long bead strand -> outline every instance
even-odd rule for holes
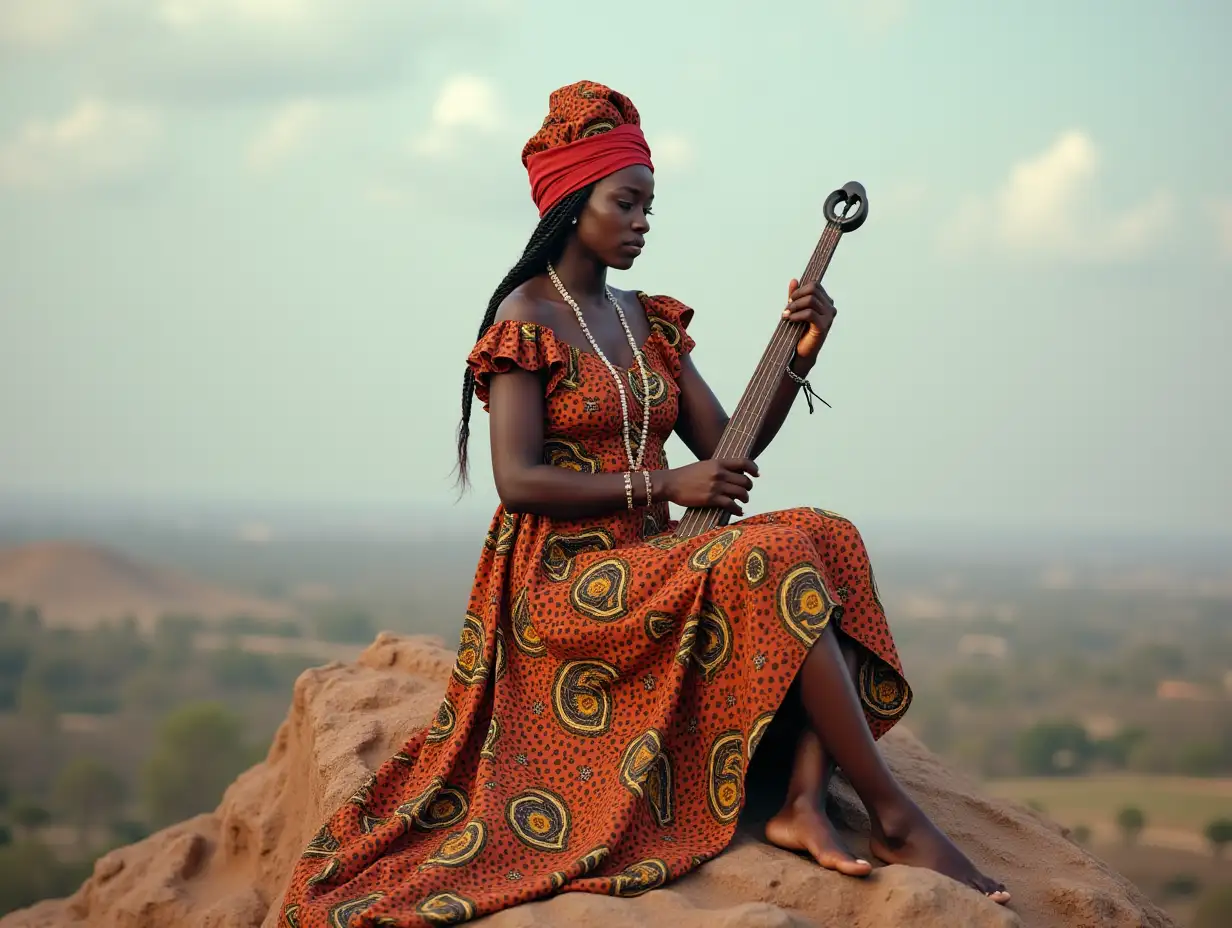
[[[615,308],[629,343],[641,375],[643,387],[643,418],[641,438],[635,459],[631,443],[631,423],[623,381],[592,335],[580,308],[561,282],[550,262],[547,269],[554,284],[564,300],[571,306],[582,330],[597,355],[604,363],[616,384],[620,398],[626,454],[632,471],[641,468],[649,433],[650,409],[650,395],[649,380],[643,357],[631,332],[622,308],[610,289],[605,286],[606,296]]]

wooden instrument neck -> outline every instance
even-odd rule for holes
[[[717,458],[748,457],[764,424],[767,412],[797,345],[807,326],[806,322],[780,321],[722,435],[713,456]],[[831,220],[824,228],[800,281],[802,285],[820,280],[828,267],[842,233],[841,226]],[[679,537],[693,537],[727,523],[730,513],[716,508],[691,508],[683,516],[675,534]]]

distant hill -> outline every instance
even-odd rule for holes
[[[87,543],[53,541],[0,549],[0,599],[24,606],[38,606],[48,624],[85,628],[107,618],[135,617],[143,627],[151,627],[160,616],[171,613],[195,615],[209,620],[241,615],[267,619],[291,617],[293,610],[282,603],[216,586],[177,569],[130,558],[116,550]]]

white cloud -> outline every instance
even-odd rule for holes
[[[160,136],[161,125],[157,115],[146,109],[118,105],[95,99],[85,99],[57,121],[28,123],[12,140],[0,147],[0,184],[17,189],[44,191],[82,187],[120,180],[141,171],[150,161]]]
[[[1220,256],[1226,259],[1232,259],[1232,200],[1224,200],[1210,205],[1208,209],[1215,226],[1216,243]]]
[[[497,217],[525,213],[531,203],[526,175],[520,161],[520,152],[529,133],[523,120],[510,120],[507,105],[496,83],[470,72],[454,74],[438,86],[423,129],[409,137],[402,148],[373,168],[362,189],[362,195],[368,203],[389,208],[426,210],[445,209],[452,215]]]
[[[0,0],[0,46],[59,46],[40,59],[45,68],[72,70],[77,63],[87,64],[91,92],[104,97],[151,98],[206,105],[259,100],[285,101],[310,96],[344,95],[392,88],[421,65],[424,51],[438,53],[501,41],[512,18],[525,12],[505,0],[171,0]]]
[[[651,157],[657,171],[664,169],[671,171],[687,169],[693,165],[695,158],[695,147],[688,137],[679,133],[656,133],[653,137],[648,137],[647,142],[651,150]]]
[[[471,74],[460,74],[452,77],[443,85],[434,104],[429,125],[424,132],[411,141],[411,150],[417,154],[430,157],[444,157],[454,153],[468,138],[480,134],[490,134],[500,130],[502,126],[497,91],[489,81]]]
[[[1022,161],[1012,167],[1008,180],[996,196],[996,213],[1000,237],[1013,248],[1037,248],[1055,242],[1057,234],[1069,225],[1067,214],[1071,213],[1083,189],[1088,186],[1097,166],[1097,158],[1093,142],[1084,134],[1074,130],[1063,134],[1044,152],[1028,160]]]
[[[0,0],[0,47],[7,46],[35,49],[49,48],[60,44],[83,26],[84,12],[78,0]]]
[[[953,253],[992,248],[1015,254],[1104,261],[1129,259],[1142,253],[1173,220],[1175,208],[1173,196],[1164,189],[1117,213],[1101,215],[1093,204],[1090,194],[1100,171],[1101,157],[1091,138],[1079,129],[1061,133],[1046,150],[1013,164],[1004,183],[992,196],[971,198],[958,205],[958,213],[942,234],[942,248]]]
[[[309,136],[319,125],[323,116],[323,106],[315,100],[301,100],[284,106],[253,141],[249,149],[248,162],[252,169],[260,171],[268,170],[298,150]]]

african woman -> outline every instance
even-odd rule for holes
[[[563,891],[633,896],[664,885],[720,853],[729,844],[745,801],[747,766],[772,725],[793,739],[794,763],[782,808],[765,826],[766,839],[855,878],[871,873],[871,864],[851,855],[825,812],[826,785],[838,765],[870,813],[872,852],[883,861],[931,867],[1004,903],[1004,886],[981,873],[907,795],[882,760],[876,741],[901,718],[912,701],[861,536],[851,521],[824,509],[800,508],[742,517],[758,469],[753,460],[713,460],[728,417],[694,364],[690,308],[668,296],[616,290],[606,285],[606,269],[629,269],[644,246],[654,194],[653,166],[633,103],[605,86],[584,80],[551,93],[547,118],[522,151],[540,220],[522,256],[493,294],[466,366],[457,456],[465,483],[471,400],[478,396],[489,416],[494,481],[501,499],[480,557],[451,678],[432,725],[409,739],[320,829],[295,867],[282,909],[287,924],[306,928],[453,924]],[[827,337],[836,310],[821,286],[791,283],[784,317],[808,322],[752,451],[755,458],[777,433]],[[674,537],[668,506],[720,506],[737,520],[690,539]],[[669,468],[663,444],[673,431],[699,460]]]

